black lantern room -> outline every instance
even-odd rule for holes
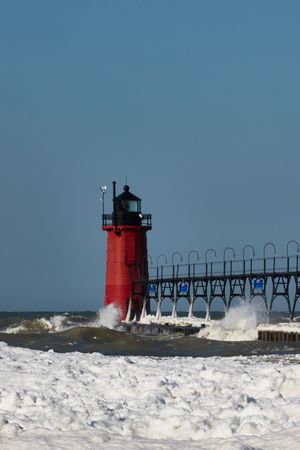
[[[142,217],[141,208],[141,199],[133,194],[129,190],[129,186],[125,184],[124,191],[119,196],[115,197],[113,201],[114,205],[114,225],[118,225],[120,226],[125,225],[140,226]]]
[[[123,191],[120,195],[116,196],[116,184],[117,183],[113,182],[113,214],[103,214],[103,226],[109,226],[110,224],[114,226],[144,226],[151,227],[151,214],[142,214],[141,207],[141,199],[130,192],[130,189],[128,185],[124,185]]]

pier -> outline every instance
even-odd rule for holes
[[[177,306],[180,299],[185,299],[187,308],[187,317],[193,317],[194,310],[199,310],[199,301],[206,310],[206,318],[209,319],[213,304],[218,298],[222,301],[225,312],[229,310],[235,298],[238,302],[251,302],[255,300],[261,302],[267,315],[271,313],[278,298],[284,299],[285,308],[289,318],[293,320],[300,295],[300,274],[299,255],[289,255],[289,245],[295,243],[299,252],[299,247],[297,241],[288,241],[286,256],[276,256],[275,244],[269,243],[265,244],[262,258],[246,258],[246,251],[250,249],[254,256],[254,249],[251,245],[244,246],[242,259],[237,260],[233,249],[229,246],[224,250],[223,261],[207,261],[208,252],[215,253],[212,248],[205,252],[205,263],[191,262],[192,253],[200,258],[198,253],[195,249],[189,253],[187,264],[181,264],[182,256],[179,251],[172,254],[172,264],[168,266],[166,255],[160,255],[157,259],[157,266],[149,266],[149,272],[139,280],[133,280],[131,284],[131,299],[141,292],[145,292],[141,319],[151,310],[151,314],[155,314],[160,319],[163,305],[167,300],[172,306],[172,317],[177,317]],[[132,320],[131,301],[129,301],[126,321]],[[273,248],[274,256],[270,257],[266,256],[267,247]],[[231,250],[231,260],[226,259],[226,253]],[[163,264],[159,264],[159,258],[163,259]],[[181,261],[175,264],[175,257]],[[130,272],[134,268],[128,266]]]
[[[153,323],[152,324],[130,323],[125,323],[121,325],[127,332],[131,334],[142,335],[151,335],[155,336],[159,335],[182,334],[186,336],[195,334],[199,333],[200,329],[205,327],[204,323],[199,326],[178,325]]]
[[[267,328],[262,328],[258,329],[258,340],[262,341],[273,342],[300,342],[300,329],[298,330],[285,330],[279,330],[275,327],[272,329],[271,325]]]
[[[107,233],[107,250],[105,296],[105,306],[114,303],[121,312],[121,319],[127,323],[139,321],[150,313],[155,313],[156,318],[160,319],[165,302],[171,303],[171,318],[177,317],[178,303],[183,298],[187,307],[187,317],[192,318],[195,311],[204,310],[199,306],[199,302],[206,312],[206,319],[209,320],[213,305],[220,299],[223,304],[225,314],[230,309],[234,301],[251,303],[255,299],[263,304],[265,312],[269,316],[277,299],[282,298],[289,318],[293,320],[300,295],[300,274],[299,259],[300,247],[298,241],[292,240],[286,243],[286,256],[277,256],[275,245],[268,241],[263,247],[262,258],[257,258],[254,247],[248,243],[242,248],[242,259],[237,259],[235,250],[231,247],[226,247],[223,252],[223,259],[218,261],[216,251],[210,247],[204,254],[204,262],[200,262],[200,256],[198,250],[192,250],[188,253],[187,264],[183,264],[183,255],[178,251],[173,252],[170,265],[165,254],[157,255],[155,266],[147,248],[147,234],[152,228],[152,216],[142,212],[141,199],[132,193],[127,183],[123,188],[123,192],[117,195],[115,181],[113,181],[113,210],[111,214],[105,214],[104,201],[106,186],[101,187],[103,212],[102,217],[102,230]],[[296,250],[296,254],[290,255],[292,245]]]

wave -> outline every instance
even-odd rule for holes
[[[103,327],[111,329],[115,329],[120,323],[121,319],[121,310],[114,305],[112,303],[107,306],[99,310],[96,320],[89,323],[89,326],[96,327]]]
[[[67,316],[59,315],[54,316],[47,319],[43,317],[35,319],[22,320],[20,323],[6,328],[6,329],[2,330],[3,333],[12,334],[42,332],[56,331],[61,331],[67,328],[65,323],[69,320]]]
[[[114,329],[120,324],[120,311],[112,303],[105,308],[103,308],[97,313],[96,318],[91,320],[90,316],[66,314],[62,315],[46,316],[22,319],[17,322],[11,324],[1,330],[2,333],[11,334],[45,333],[56,333],[78,327],[103,328]]]
[[[219,321],[211,321],[209,325],[200,331],[197,336],[201,338],[222,341],[248,341],[257,340],[258,334],[257,325],[266,321],[266,319],[264,311],[256,305],[247,303],[243,303],[236,307],[232,307],[225,315],[223,319]]]

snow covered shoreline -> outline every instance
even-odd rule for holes
[[[300,355],[220,358],[184,358],[110,357],[95,353],[91,354],[72,353],[62,354],[10,347],[0,343],[0,447],[7,449],[58,449],[130,448],[159,449],[175,448],[232,449],[246,449],[246,446],[268,449],[297,448],[300,437]]]

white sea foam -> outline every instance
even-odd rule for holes
[[[97,449],[101,447],[109,449],[206,449],[236,449],[262,448],[266,450],[299,448],[300,434],[300,356],[275,356],[218,358],[176,358],[110,357],[94,354],[41,352],[11,347],[0,343],[0,447],[6,450],[22,449],[29,450],[40,448],[53,449]]]
[[[216,340],[231,341],[237,341],[256,340],[258,335],[257,327],[260,322],[265,319],[261,308],[256,305],[250,304],[245,302],[235,307],[230,308],[223,319],[219,321],[211,321],[210,324],[199,332],[198,337]]]
[[[110,304],[104,308],[100,309],[97,319],[89,324],[90,326],[101,327],[105,327],[111,329],[112,329],[116,328],[119,323],[120,323],[121,313],[120,309],[116,307],[112,302],[111,304]]]
[[[257,307],[248,303],[241,303],[239,306],[230,308],[223,319],[222,318],[221,323],[224,328],[234,330],[232,329],[246,330],[253,329],[257,327],[259,318],[258,313]]]
[[[68,315],[56,315],[49,318],[44,317],[28,320],[24,320],[18,325],[8,327],[4,330],[2,332],[10,334],[15,334],[33,332],[41,332],[45,331],[50,332],[60,332],[71,328],[80,326],[87,327],[104,327],[112,329],[116,327],[120,322],[120,318],[121,314],[119,309],[112,304],[111,304],[99,311],[96,319],[88,323],[70,322]]]
[[[26,320],[22,321],[20,325],[12,326],[6,328],[3,332],[10,334],[15,334],[27,332],[44,331],[42,330],[56,332],[61,331],[69,327],[66,326],[67,316],[61,315],[56,315],[47,319],[43,317],[41,318],[30,320]]]
[[[17,334],[23,332],[25,330],[24,325],[17,325],[19,326],[14,326],[8,327],[5,329],[1,331],[1,332],[9,334]]]

